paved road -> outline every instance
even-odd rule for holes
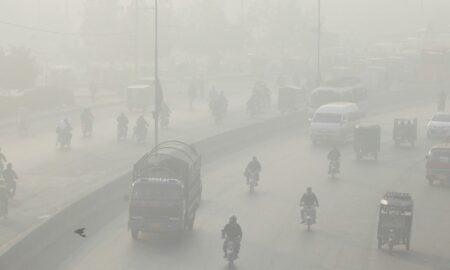
[[[145,152],[153,147],[153,127],[149,129],[148,145],[138,146],[132,141],[117,143],[116,138],[116,118],[119,112],[126,110],[122,105],[94,108],[95,121],[94,126],[94,137],[87,139],[82,139],[79,127],[79,112],[76,111],[43,119],[32,125],[32,135],[25,137],[18,136],[14,131],[0,130],[0,146],[7,157],[13,163],[20,178],[18,182],[17,194],[10,204],[9,220],[0,220],[0,249],[14,242],[17,236],[31,230],[37,223],[50,217],[60,209],[64,207],[129,170],[131,164],[135,161]],[[192,111],[188,109],[185,89],[172,87],[166,97],[173,110],[171,122],[171,128],[161,131],[161,140],[174,139],[180,139],[191,142],[241,126],[279,114],[274,111],[258,119],[252,119],[245,114],[245,102],[242,93],[246,93],[251,90],[252,81],[247,78],[241,81],[221,82],[217,86],[218,90],[224,89],[230,99],[229,114],[222,125],[216,125],[209,112],[206,100],[199,100]],[[72,147],[69,151],[60,151],[55,148],[55,125],[63,116],[69,117],[75,129],[73,138]],[[129,113],[131,130],[139,113]],[[149,114],[146,119],[151,121]],[[177,95],[182,98],[176,99]]]
[[[431,105],[370,117],[372,121],[382,124],[383,145],[378,162],[366,161],[357,162],[350,146],[342,146],[342,174],[332,181],[326,174],[328,146],[313,146],[304,130],[281,134],[263,142],[259,142],[207,164],[204,170],[204,201],[198,213],[195,230],[180,241],[171,241],[148,235],[139,241],[133,241],[127,229],[127,215],[126,211],[104,227],[100,232],[89,235],[87,239],[68,237],[72,244],[80,244],[80,248],[68,255],[59,268],[67,270],[84,269],[133,270],[148,269],[169,270],[228,269],[222,257],[220,231],[230,214],[236,214],[244,230],[244,236],[241,255],[234,269],[328,269],[389,270],[450,269],[450,232],[450,189],[443,187],[429,187],[424,178],[424,156],[431,143],[425,140],[422,132],[415,148],[394,148],[391,139],[392,118],[396,116],[418,115],[421,124],[420,131],[432,111]],[[376,241],[377,208],[380,197],[388,190],[412,193],[416,205],[411,251],[407,252],[401,247],[396,248],[393,257],[386,252],[377,250]],[[307,186],[312,186],[319,197],[318,223],[309,233],[299,222],[298,198]],[[249,194],[242,177],[243,167],[252,155],[257,155],[263,164],[262,181],[255,194]]]

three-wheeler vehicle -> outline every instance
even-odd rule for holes
[[[411,233],[413,214],[413,201],[409,193],[387,192],[381,200],[380,203],[377,235],[378,245],[378,249],[381,249],[384,245],[388,245],[389,253],[392,254],[393,246],[400,245],[404,245],[408,251],[410,249]]]
[[[130,111],[135,110],[144,111],[152,111],[154,106],[154,89],[153,85],[141,84],[137,84],[135,85],[131,85],[126,88],[126,105]]]
[[[354,133],[354,148],[356,155],[357,160],[360,160],[365,157],[369,156],[376,160],[378,159],[378,154],[380,150],[381,138],[381,130],[379,125],[373,124],[359,124],[355,126]]]
[[[393,139],[394,141],[396,146],[398,146],[404,143],[408,143],[409,144],[413,147],[417,138],[417,120],[416,118],[412,119],[402,118],[395,118],[394,121]]]
[[[278,107],[279,111],[283,114],[299,110],[302,106],[306,106],[307,97],[306,96],[306,92],[303,88],[295,86],[286,86],[279,88],[278,96]]]

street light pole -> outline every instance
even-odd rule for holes
[[[139,1],[137,0],[135,0],[135,14],[134,37],[134,60],[134,64],[135,76],[137,80],[139,76],[139,36],[138,38],[139,32],[138,34],[139,28]]]
[[[155,146],[157,146],[159,141],[159,119],[160,101],[161,95],[160,91],[163,91],[159,88],[161,87],[160,85],[158,73],[158,0],[155,0],[155,30],[154,58],[154,69],[155,85],[154,94],[155,92],[154,99],[155,108],[154,113],[154,124],[155,122],[154,130]]]
[[[321,0],[318,0],[318,19],[317,23],[318,23],[317,42],[317,83],[320,84],[321,82],[321,69],[320,65],[321,47]]]

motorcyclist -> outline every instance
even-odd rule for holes
[[[228,106],[228,101],[223,92],[218,93],[215,98],[210,101],[210,109],[217,122],[221,122],[223,117],[227,112]]]
[[[169,119],[172,112],[168,106],[165,102],[162,102],[160,110],[161,124],[162,127],[167,128],[169,124]]]
[[[137,119],[135,129],[135,134],[142,137],[143,138],[145,138],[147,133],[147,130],[149,126],[148,122],[145,119],[142,115]]]
[[[81,121],[83,128],[83,133],[84,135],[91,134],[92,132],[92,128],[94,117],[89,107],[86,107],[82,112],[80,116]]]
[[[227,223],[222,231],[222,238],[226,238],[225,239],[223,246],[224,255],[225,259],[227,254],[226,252],[226,248],[228,241],[234,241],[236,249],[236,258],[238,258],[238,256],[240,249],[240,244],[242,237],[243,236],[241,227],[237,222],[237,217],[233,215],[229,218],[229,222]]]
[[[72,127],[69,122],[67,118],[64,118],[58,125],[56,129],[56,133],[58,134],[58,140],[61,145],[61,147],[65,138],[67,141],[67,145],[70,145],[72,136]]]
[[[122,112],[117,118],[117,121],[119,133],[122,132],[124,133],[120,135],[119,136],[127,137],[126,136],[128,129],[128,125],[129,121],[126,115]]]
[[[338,173],[340,169],[340,156],[341,156],[339,151],[335,145],[328,154],[329,166],[328,174],[329,173],[331,173],[332,166],[332,162],[336,162],[336,168]]]
[[[7,185],[4,179],[0,178],[0,216],[7,218],[8,208],[8,203],[9,195]]]
[[[305,222],[304,217],[304,208],[312,208],[313,212],[312,210],[313,220],[315,224],[316,218],[316,216],[315,207],[319,207],[318,199],[317,199],[316,195],[312,192],[312,188],[310,187],[308,187],[306,193],[304,194],[303,195],[300,201],[300,206],[302,206],[304,207],[301,211],[302,224],[303,223]]]
[[[16,180],[18,180],[19,179],[16,173],[13,169],[12,163],[8,163],[7,166],[7,167],[2,173],[4,179],[6,183],[8,190],[11,191],[11,195],[13,196],[15,194],[16,190]]]
[[[260,177],[259,176],[260,173],[262,168],[261,165],[256,156],[253,157],[253,158],[248,164],[245,170],[244,174],[246,178],[247,184],[249,183],[251,173],[256,173],[256,184],[257,186]]]
[[[7,161],[6,156],[2,153],[2,149],[0,147],[0,174],[3,171],[4,167],[4,163],[8,162]]]

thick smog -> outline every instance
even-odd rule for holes
[[[28,0],[0,0],[0,270],[181,270],[241,269],[256,270],[332,270],[450,270],[450,112],[446,105],[450,87],[450,0]]]

